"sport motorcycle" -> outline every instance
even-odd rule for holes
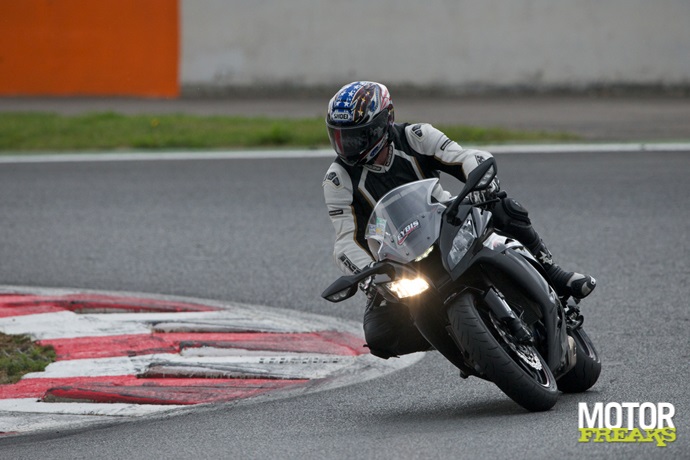
[[[461,378],[474,376],[494,383],[509,397],[529,411],[544,411],[554,407],[560,392],[572,393],[585,391],[595,384],[601,372],[601,359],[583,327],[583,316],[577,299],[558,296],[542,266],[523,244],[494,228],[491,206],[505,196],[504,191],[483,201],[468,198],[472,192],[485,191],[496,175],[497,166],[494,158],[489,158],[476,167],[469,175],[461,192],[453,200],[442,202],[433,197],[440,187],[438,178],[415,181],[395,188],[382,197],[375,206],[368,222],[365,236],[375,263],[353,275],[339,277],[321,296],[334,303],[353,297],[360,287],[381,296],[395,308],[407,308],[419,331],[435,349],[460,370]]]

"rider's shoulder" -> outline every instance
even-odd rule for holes
[[[323,181],[323,186],[326,187],[327,186],[333,189],[340,190],[347,186],[350,182],[349,175],[345,167],[338,162],[334,161],[330,166],[325,175]]]
[[[422,153],[429,148],[434,148],[439,139],[445,135],[442,132],[429,123],[412,123],[406,125],[404,128],[407,141],[414,149]]]

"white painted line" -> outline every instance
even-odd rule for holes
[[[15,399],[0,399],[0,411],[16,412],[23,413],[78,415],[110,416],[125,417],[139,416],[173,410],[179,408],[186,407],[181,405],[130,404],[124,403],[110,403],[106,404],[92,403],[79,403],[75,402],[65,403],[44,402],[38,401],[34,398],[19,398]]]
[[[587,144],[551,144],[515,145],[490,145],[476,147],[497,154],[533,154],[556,153],[624,153],[647,152],[667,152],[690,151],[690,143],[681,143],[625,143]]]
[[[110,423],[114,420],[128,420],[128,418],[116,419],[100,416],[78,415],[48,414],[39,414],[19,412],[10,412],[0,411],[0,434],[28,433],[41,431],[74,429],[101,424]]]
[[[227,151],[199,151],[153,152],[149,151],[131,152],[92,152],[61,154],[38,154],[30,153],[19,155],[0,155],[0,163],[52,163],[77,162],[157,161],[214,160],[249,160],[282,159],[335,158],[334,152],[329,149],[316,149],[314,150],[249,150]],[[497,154],[566,153],[617,153],[654,152],[674,152],[690,150],[690,142],[651,142],[649,143],[602,143],[562,144],[464,145],[464,147],[485,150]]]
[[[129,421],[144,416],[163,415],[172,411],[188,410],[190,406],[180,405],[168,405],[112,403],[105,404],[91,403],[46,403],[38,401],[34,398],[22,398],[18,399],[0,399],[0,433],[27,433],[48,430],[57,430],[74,429],[106,423],[111,423],[115,420]]]
[[[91,152],[64,154],[32,154],[4,156],[0,154],[0,163],[48,163],[71,162],[149,161],[173,161],[196,160],[242,160],[265,159],[282,159],[317,158],[335,157],[335,153],[331,150],[243,150],[239,151],[190,151],[168,152],[149,152],[151,151],[117,153],[109,152]]]

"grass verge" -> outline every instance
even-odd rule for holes
[[[108,112],[69,116],[47,113],[11,113],[0,113],[0,151],[63,151],[129,149],[199,149],[281,147],[317,148],[330,146],[323,121],[319,118],[307,119],[289,119],[253,118],[222,116],[199,116],[180,114],[152,115],[125,115]],[[462,144],[521,142],[562,141],[577,140],[576,136],[566,133],[512,131],[499,128],[483,128],[464,126],[438,125],[448,136]]]
[[[32,342],[28,336],[20,335],[7,335],[0,332],[0,384],[9,384],[17,382],[24,374],[31,372],[39,372],[44,370],[47,365],[54,361],[56,357],[54,349],[50,346],[42,346]]]

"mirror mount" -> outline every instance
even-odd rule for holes
[[[358,273],[352,275],[340,277],[325,290],[321,295],[321,297],[332,302],[341,302],[355,295],[357,291],[360,282],[371,276],[384,273],[388,275],[394,280],[395,270],[393,266],[386,262],[378,262],[371,266],[364,269]]]

